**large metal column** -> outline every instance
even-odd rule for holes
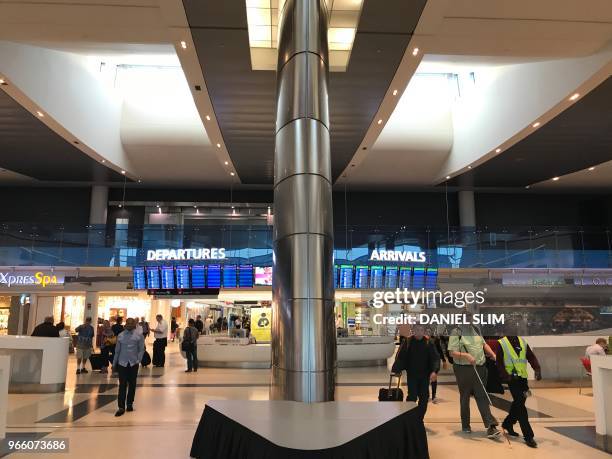
[[[280,15],[274,194],[274,253],[272,355],[273,380],[270,398],[310,402],[334,400],[336,363],[336,340],[334,324],[333,247],[333,234],[328,99],[328,54],[327,35],[328,15],[324,0],[287,0]]]

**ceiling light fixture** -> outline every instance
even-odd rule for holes
[[[536,127],[540,126],[540,122],[538,122],[540,121],[536,122],[531,126],[534,128],[538,128]]]
[[[573,95],[569,97],[570,102],[571,101],[575,101],[578,97],[579,99],[580,94],[578,93],[574,93]]]
[[[229,164],[228,161],[226,161],[223,163],[227,166]]]
[[[451,177],[450,176],[446,176],[446,178],[448,181]]]
[[[396,88],[393,92],[393,96],[396,96],[398,94],[398,90]]]
[[[39,117],[44,117],[44,114],[40,111],[38,111],[36,112]]]
[[[5,80],[2,78],[0,78],[0,85],[2,85],[6,84]]]
[[[126,171],[125,170],[121,170],[121,174],[125,175],[126,173]]]
[[[596,168],[594,167],[589,167],[588,170],[590,171],[592,171]]]
[[[182,48],[185,49],[187,48],[187,43],[185,41],[181,41],[180,43]]]
[[[221,148],[221,144],[219,143],[218,143],[215,145],[219,148]]]
[[[468,169],[472,169],[472,166],[470,165],[469,164]]]
[[[528,186],[525,186],[525,189],[530,189],[530,185],[526,185]]]
[[[496,153],[500,153],[501,152],[501,148],[497,148],[495,151]]]
[[[211,117],[208,115],[206,115],[206,120],[209,121],[211,120]]]
[[[379,119],[377,123],[379,125],[381,125],[383,121],[382,119]]]
[[[554,181],[558,181],[559,179],[559,177],[555,177],[551,179]]]
[[[416,46],[413,50],[412,54],[413,56],[417,56],[419,52],[419,48],[417,47]]]
[[[140,179],[138,179],[138,183],[142,183],[142,180]]]
[[[230,172],[231,177],[232,176],[235,176],[235,173],[234,172]]]
[[[104,164],[106,161],[105,159],[102,159],[101,162],[102,163]]]
[[[155,206],[158,208],[160,208],[160,205],[158,204]]]

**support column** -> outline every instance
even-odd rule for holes
[[[475,208],[474,191],[458,191],[459,215],[459,219],[461,228],[474,228],[476,225],[476,217]]]
[[[89,224],[92,225],[106,225],[107,221],[108,195],[108,187],[101,185],[93,185],[91,191],[90,211]]]
[[[334,324],[333,247],[333,232],[328,102],[328,52],[327,37],[328,15],[324,0],[286,0],[279,18],[279,45],[274,194],[274,246],[272,348],[272,383],[271,398],[307,402],[329,401],[334,399],[336,366],[336,338]]]

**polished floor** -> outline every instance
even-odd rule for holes
[[[184,361],[178,352],[178,343],[170,343],[166,368],[150,368],[140,371],[134,411],[115,419],[117,379],[98,373],[75,375],[75,360],[71,358],[66,392],[58,394],[9,396],[8,432],[14,439],[61,438],[69,440],[69,454],[44,454],[44,457],[74,457],[94,459],[116,456],[135,458],[187,458],[194,432],[207,400],[264,400],[268,398],[269,370],[201,369],[196,373],[184,374]],[[527,403],[539,448],[534,450],[527,447],[520,438],[496,441],[487,439],[475,405],[472,406],[472,435],[460,433],[458,393],[451,373],[441,375],[438,390],[439,404],[429,404],[426,420],[431,458],[448,458],[460,452],[475,458],[609,458],[609,454],[595,448],[594,417],[592,393],[590,387],[580,395],[576,387],[536,388]],[[338,371],[337,400],[376,401],[379,388],[388,382],[388,369],[382,368],[343,368]],[[501,421],[509,408],[508,396],[493,398],[493,413]],[[19,453],[18,458],[40,458],[40,454]]]

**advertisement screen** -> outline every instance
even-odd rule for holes
[[[176,288],[181,289],[190,289],[189,266],[186,265],[176,266]]]
[[[398,288],[398,267],[386,267],[385,271],[385,275],[384,288],[387,289],[394,289]]]
[[[207,288],[221,288],[221,265],[209,265],[207,269]]]
[[[255,285],[262,286],[272,286],[272,267],[255,267]]]
[[[194,289],[200,288],[202,289],[206,287],[205,282],[205,266],[199,266],[195,265],[191,267],[191,284]]]
[[[236,265],[223,265],[223,288],[237,288],[237,269]]]
[[[174,289],[175,287],[174,270],[174,266],[162,266],[161,271],[161,285],[162,289]]]
[[[136,290],[142,290],[146,289],[146,280],[145,271],[143,267],[134,267],[133,270],[133,288]]]
[[[161,285],[160,282],[160,278],[159,271],[158,267],[147,267],[146,269],[147,285],[147,289],[160,289]]]
[[[339,288],[344,289],[348,289],[353,288],[353,273],[354,267],[351,265],[340,265],[339,284]]]
[[[251,307],[251,336],[255,337],[257,343],[267,342],[271,341],[271,307]]]
[[[368,266],[357,266],[355,270],[355,288],[360,289],[368,289]]]
[[[238,287],[243,288],[252,288],[254,281],[254,274],[252,265],[240,265],[238,269]]]
[[[383,288],[383,266],[371,266],[370,270],[369,289],[379,289]]]

